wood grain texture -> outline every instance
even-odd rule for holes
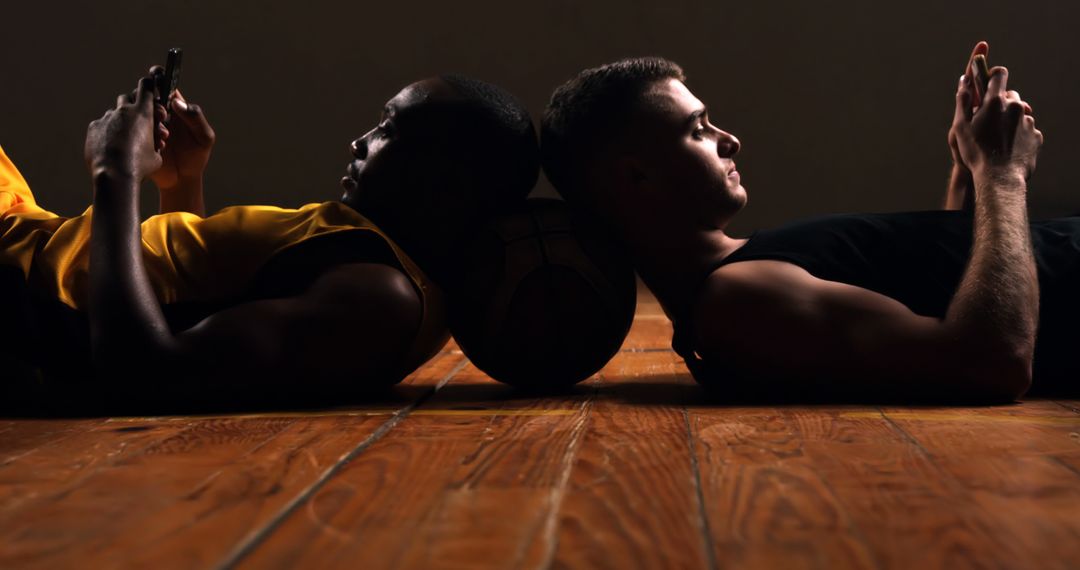
[[[963,490],[954,494],[967,497],[990,533],[1006,539],[1009,557],[1004,552],[998,562],[1017,566],[1030,564],[1042,568],[1071,568],[1080,557],[1080,474],[1068,462],[1069,457],[1080,450],[1080,441],[1071,435],[1080,427],[1080,419],[1050,401],[1028,401],[1024,405],[969,409],[943,409],[932,415],[928,411],[886,410],[885,414],[898,429],[917,443],[931,461],[943,471],[942,480]]]
[[[109,567],[132,565],[148,567],[195,567],[212,565],[225,557],[247,534],[265,527],[288,501],[313,482],[389,418],[391,411],[369,415],[355,415],[344,409],[335,415],[257,414],[226,417],[122,418],[96,424],[95,428],[0,467],[0,480],[17,494],[0,513],[0,566],[35,567]],[[419,370],[408,382],[433,382],[463,359],[449,354]]]
[[[340,473],[306,504],[303,510],[290,517],[266,543],[240,562],[242,567],[343,567],[390,568],[466,567],[480,562],[487,567],[534,567],[550,556],[553,523],[565,483],[592,402],[588,389],[564,396],[529,397],[494,382],[471,367],[419,408],[473,412],[459,414],[411,415]],[[516,409],[516,414],[495,413]]]
[[[872,550],[838,498],[807,454],[802,434],[780,410],[768,408],[729,408],[725,409],[690,409],[689,416],[699,459],[704,508],[708,517],[716,561],[719,567],[772,568],[873,568],[877,564]]]
[[[689,435],[682,405],[674,405],[688,388],[696,389],[692,380],[678,372],[679,358],[669,351],[654,353],[625,352],[617,356],[600,374],[601,396],[594,405],[587,429],[577,456],[560,513],[554,567],[567,568],[705,568],[710,563],[704,521],[699,503]],[[638,405],[626,400],[628,393],[637,398],[654,395],[651,404]]]
[[[4,421],[0,431],[0,465],[5,465],[25,455],[50,445],[55,445],[63,439],[83,432],[103,422],[103,418],[81,419],[46,419],[26,418]]]
[[[930,567],[1024,567],[1027,554],[1013,542],[1003,539],[993,520],[1006,515],[989,509],[953,479],[920,443],[898,428],[893,421],[879,412],[877,417],[859,417],[855,414],[837,410],[834,422],[854,424],[856,437],[843,444],[823,440],[810,450],[820,471],[828,480],[883,564],[889,567],[925,566]],[[917,408],[909,411],[926,414],[932,410]]]
[[[537,395],[502,386],[471,367],[453,344],[392,395],[359,407],[195,416],[64,419],[0,418],[0,567],[226,567],[501,568],[1075,568],[1080,556],[1080,400],[1030,400],[1018,405],[973,408],[822,406],[732,407],[709,401],[670,348],[671,325],[654,299],[644,295],[626,345],[600,374],[565,394]]]

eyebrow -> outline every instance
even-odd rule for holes
[[[383,115],[386,117],[391,118],[395,115],[397,111],[397,107],[391,103],[387,103],[383,109]]]
[[[706,115],[707,111],[708,110],[704,107],[691,112],[686,121],[686,125],[690,125],[699,120]]]

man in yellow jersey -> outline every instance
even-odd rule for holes
[[[201,109],[175,92],[166,109],[154,103],[154,69],[131,94],[119,96],[115,107],[89,125],[84,153],[95,189],[93,205],[83,215],[64,219],[40,207],[10,159],[0,149],[0,289],[8,306],[0,356],[38,368],[44,376],[108,386],[134,381],[150,390],[170,385],[254,388],[292,395],[327,387],[331,390],[396,383],[438,351],[447,341],[439,284],[453,278],[453,254],[459,240],[480,218],[528,194],[538,175],[537,141],[529,115],[511,95],[492,85],[460,76],[439,76],[409,85],[387,103],[380,124],[353,142],[341,200],[288,209],[266,206],[236,206],[203,218],[202,179],[215,136]],[[148,177],[160,188],[161,214],[139,223],[139,186]]]

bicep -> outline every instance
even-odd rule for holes
[[[818,279],[798,268],[765,266],[765,278],[749,278],[736,272],[733,279],[711,278],[696,313],[698,342],[702,352],[738,367],[746,376],[800,383],[823,391],[849,394],[918,396],[939,391],[953,381],[960,382],[964,376],[952,335],[940,319],[917,315],[900,302],[867,289]]]
[[[177,335],[178,355],[186,374],[243,383],[247,378],[281,380],[302,379],[304,383],[316,382],[359,381],[377,376],[379,382],[394,381],[383,377],[407,352],[418,329],[422,313],[421,303],[408,278],[394,268],[378,264],[351,264],[331,270],[302,294],[292,297],[249,302],[215,313],[193,327]]]

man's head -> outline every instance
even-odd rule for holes
[[[387,102],[377,126],[350,144],[353,158],[342,181],[345,191],[342,201],[364,214],[386,231],[411,254],[421,257],[437,256],[479,220],[513,202],[523,199],[533,187],[540,171],[536,133],[528,113],[512,95],[493,85],[457,75],[446,75],[410,84]]]
[[[709,123],[705,106],[685,87],[683,70],[676,64],[661,58],[633,58],[585,70],[555,90],[542,120],[542,164],[554,186],[568,201],[580,203],[620,229],[641,222],[644,217],[654,218],[658,223],[689,224],[708,229],[722,228],[747,200],[732,158],[739,150],[739,140]]]

